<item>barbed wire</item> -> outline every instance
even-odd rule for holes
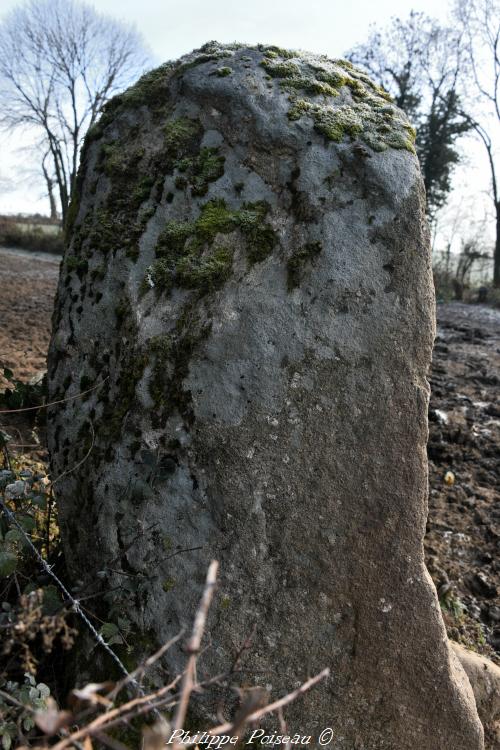
[[[62,592],[67,600],[71,603],[73,610],[82,620],[96,641],[109,655],[118,667],[120,671],[127,679],[127,684],[131,686],[140,696],[145,697],[145,693],[142,687],[136,679],[132,676],[116,653],[112,650],[84,612],[78,600],[74,598],[71,593],[53,570],[34,545],[31,539],[17,519],[13,511],[11,511],[0,495],[0,508],[6,517],[17,529],[22,535],[28,546],[43,569],[54,581]],[[157,719],[162,719],[161,715],[153,705],[151,710]]]

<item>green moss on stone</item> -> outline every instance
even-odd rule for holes
[[[272,78],[285,78],[287,79],[296,77],[300,77],[301,72],[299,66],[295,63],[290,61],[286,62],[278,62],[265,58],[261,61],[261,65]]]
[[[336,65],[340,66],[350,71],[355,70],[355,66],[349,61],[345,59],[337,59],[334,61]]]
[[[207,193],[209,183],[218,180],[224,173],[224,166],[225,158],[219,154],[219,149],[205,147],[200,150],[199,154],[191,158],[184,158],[177,162],[176,167],[186,176],[176,179],[176,187],[181,179],[184,187],[191,186],[191,191],[193,196],[202,196]]]
[[[337,142],[341,142],[346,135],[354,137],[363,131],[363,122],[359,115],[353,107],[349,106],[334,108],[332,107],[319,109],[314,111],[314,117],[315,129],[319,132],[323,133],[328,139]]]
[[[170,536],[166,535],[163,535],[162,540],[162,545],[165,552],[171,552],[173,549],[174,545],[173,541]]]
[[[120,435],[125,418],[127,414],[133,406],[136,396],[136,388],[143,375],[145,368],[149,361],[146,353],[142,351],[131,348],[124,356],[124,360],[120,365],[120,377],[118,383],[118,392],[115,398],[105,411],[102,422],[106,427],[109,437],[108,444],[113,446],[113,443]]]
[[[156,290],[161,292],[165,291],[169,291],[174,287],[175,271],[175,266],[168,259],[161,258],[154,261],[152,265],[148,268],[146,277],[150,287],[153,286]],[[146,284],[145,292],[149,288]]]
[[[77,218],[80,206],[80,195],[79,190],[75,188],[72,198],[67,211],[64,230],[66,240],[69,241],[72,232]]]
[[[260,48],[264,53],[266,57],[273,58],[280,57],[286,59],[288,59],[296,57],[298,53],[294,50],[290,50],[274,45],[269,45],[265,46],[261,46]]]
[[[246,240],[247,246],[247,255],[248,259],[251,264],[261,262],[271,254],[277,242],[276,234],[270,224],[265,222],[265,218],[269,209],[266,203],[261,201],[251,204],[244,204],[243,208],[239,211],[237,218],[239,227]]]
[[[180,222],[175,220],[167,221],[164,229],[158,239],[155,252],[157,257],[165,257],[169,259],[178,255],[182,250],[188,237],[193,233],[193,223],[185,222]]]
[[[330,84],[330,83],[313,78],[301,77],[284,79],[281,86],[284,90],[295,90],[299,89],[304,91],[310,95],[316,95],[331,96],[335,97],[339,95],[339,91]]]
[[[294,121],[298,120],[303,116],[309,113],[313,108],[312,103],[303,99],[297,98],[292,100],[292,105],[288,111],[287,116],[290,121]]]
[[[209,292],[219,287],[229,278],[232,269],[233,251],[226,247],[214,247],[206,257],[199,257],[195,254],[190,254],[180,259],[176,268],[178,282],[180,286],[190,289],[197,289],[203,292]]]
[[[336,70],[329,70],[316,66],[312,66],[317,80],[327,83],[334,89],[339,89],[346,84],[349,79],[343,72]]]
[[[175,329],[168,336],[155,337],[149,342],[150,350],[150,356],[153,360],[152,374],[149,383],[149,391],[156,407],[153,417],[153,426],[164,424],[166,419],[176,411],[189,425],[193,420],[190,391],[184,390],[183,383],[188,374],[190,361],[196,348],[208,335],[210,326],[201,322],[188,305],[184,309],[177,321]]]
[[[304,55],[293,53],[293,61],[281,54],[277,47],[270,52],[265,52],[261,64],[269,75],[280,80],[280,87],[290,93],[290,107],[287,118],[291,121],[297,121],[306,114],[313,119],[315,129],[329,140],[339,143],[347,137],[353,139],[358,137],[375,150],[383,150],[387,148],[406,149],[414,153],[414,138],[405,117],[391,102],[390,96],[380,87],[373,83],[367,75],[357,69],[348,61],[343,60],[316,62]],[[342,87],[348,87],[353,103],[343,103],[336,107],[327,102],[321,103],[311,97],[338,97]]]
[[[208,201],[202,208],[199,216],[194,222],[180,222],[173,220],[168,222],[158,239],[156,250],[157,259],[148,270],[145,287],[155,287],[160,291],[170,291],[174,285],[190,289],[197,289],[203,293],[214,290],[229,278],[232,269],[233,249],[224,244],[213,245],[217,236],[239,231],[244,236],[249,263],[261,262],[271,253],[277,241],[275,232],[265,219],[269,208],[264,202],[248,203],[237,209],[229,209],[223,199]]]
[[[110,186],[103,204],[95,211],[92,229],[86,232],[92,253],[97,251],[107,254],[123,248],[127,256],[135,260],[139,253],[139,240],[152,213],[150,208],[143,208],[143,204],[149,199],[154,180],[145,168],[144,161],[144,148],[129,149],[121,138],[115,141],[102,144],[100,152],[100,161],[104,174],[108,177]]]
[[[236,229],[236,221],[235,212],[228,209],[224,199],[218,199],[208,202],[203,206],[199,217],[196,221],[194,227],[194,233],[196,240],[202,243],[212,243],[218,233],[228,233]]]
[[[218,43],[213,45],[204,45],[204,47],[200,48],[198,55],[188,62],[178,63],[176,67],[176,72],[180,75],[188,71],[193,68],[205,63],[216,61],[232,56],[232,52],[228,48],[224,49]]]
[[[305,268],[322,250],[321,243],[316,241],[306,244],[302,247],[294,251],[288,260],[287,265],[287,286],[290,291],[299,286]]]
[[[219,77],[226,77],[232,74],[233,70],[229,67],[226,66],[218,68],[215,72],[215,74]]]
[[[82,280],[88,269],[88,260],[85,258],[78,257],[71,255],[66,257],[65,261],[66,267],[68,272],[75,271],[80,279]]]
[[[201,137],[202,131],[201,125],[198,120],[190,119],[184,117],[171,120],[165,125],[164,130],[165,137],[164,141],[167,154],[177,158],[183,156],[192,144]]]
[[[155,212],[155,205],[152,201],[158,201],[166,174],[173,173],[177,163],[184,159],[189,161],[188,178],[192,180],[194,194],[202,195],[206,192],[208,183],[219,177],[223,171],[223,159],[211,149],[199,149],[203,131],[198,119],[178,118],[168,121],[164,127],[164,141],[161,150],[148,154],[140,144],[131,149],[128,142],[128,131],[113,140],[104,142],[99,149],[98,165],[109,180],[109,188],[105,199],[93,214],[88,214],[84,223],[73,232],[73,246],[75,254],[79,254],[83,244],[88,241],[88,253],[93,255],[96,251],[108,254],[124,249],[127,257],[136,260],[139,254],[139,241],[149,220]]]
[[[106,104],[103,109],[104,118],[99,121],[98,126],[106,126],[117,110],[147,106],[153,112],[162,111],[168,99],[167,83],[175,67],[174,63],[166,63],[146,73],[131,87],[121,94],[117,95]]]

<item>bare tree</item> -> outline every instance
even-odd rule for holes
[[[472,237],[462,241],[462,247],[458,260],[453,281],[453,285],[455,293],[455,299],[462,300],[465,287],[469,284],[474,265],[477,266],[478,262],[491,262],[491,256],[481,248],[481,238]]]
[[[374,27],[366,43],[358,45],[348,53],[349,59],[367,69],[370,74],[393,95],[396,104],[404,110],[417,129],[416,145],[425,183],[429,216],[433,219],[445,202],[451,186],[451,174],[459,156],[454,144],[457,138],[471,127],[462,114],[458,94],[458,85],[461,68],[462,48],[460,34],[448,28],[441,27],[437,22],[421,13],[412,11],[406,21],[395,17],[388,26],[381,31]]]
[[[500,287],[500,191],[498,165],[495,150],[495,140],[499,137],[500,113],[500,0],[457,0],[454,9],[456,20],[461,28],[467,57],[469,77],[469,92],[475,92],[475,96],[469,96],[469,100],[479,97],[486,106],[474,112],[470,109],[466,115],[470,124],[485,148],[491,173],[491,195],[495,211],[496,231],[493,278],[494,286]]]
[[[74,187],[81,143],[88,128],[94,123],[106,101],[138,76],[147,65],[148,55],[140,36],[133,28],[97,12],[91,6],[72,0],[30,0],[9,13],[0,26],[0,125],[12,131],[20,127],[35,128],[42,136],[40,159],[53,213],[56,189],[64,223]]]
[[[42,159],[41,167],[45,182],[50,206],[50,216],[51,220],[57,220],[57,206],[54,192],[55,186],[55,181],[50,170],[50,161],[51,153],[49,149],[46,149]]]

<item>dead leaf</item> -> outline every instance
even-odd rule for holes
[[[51,697],[46,698],[46,709],[42,711],[36,711],[34,715],[34,720],[39,729],[47,735],[51,736],[55,734],[63,727],[67,726],[72,723],[74,717],[70,711],[59,710],[56,701]]]
[[[109,693],[114,687],[116,683],[109,681],[102,683],[90,683],[80,689],[75,689],[71,692],[70,699],[70,704],[73,705],[75,697],[78,700],[106,706],[112,705],[112,701],[98,693],[103,692]]]

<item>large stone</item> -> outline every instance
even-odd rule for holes
[[[383,91],[347,62],[273,48],[209,45],[178,62],[158,68],[108,105],[100,121],[86,139],[59,288],[49,362],[50,398],[71,398],[49,414],[49,441],[59,506],[59,515],[69,569],[89,593],[106,592],[103,618],[131,628],[126,639],[137,646],[134,659],[170,637],[191,620],[211,558],[221,563],[221,586],[209,620],[210,646],[200,659],[199,676],[224,672],[256,623],[254,642],[235,681],[266,686],[277,697],[328,665],[332,677],[285,711],[290,730],[316,736],[327,727],[334,729],[330,748],[349,750],[474,750],[482,747],[482,731],[467,678],[448,648],[435,591],[424,566],[422,543],[426,518],[427,375],[434,333],[434,307],[423,189],[409,124]],[[185,663],[181,650],[171,650],[164,663],[172,672]],[[216,710],[206,697],[203,712]]]
[[[460,661],[469,679],[474,695],[478,712],[484,727],[488,750],[497,750],[500,746],[500,667],[489,659],[477,653],[470,651],[458,643],[450,642],[453,651]]]

